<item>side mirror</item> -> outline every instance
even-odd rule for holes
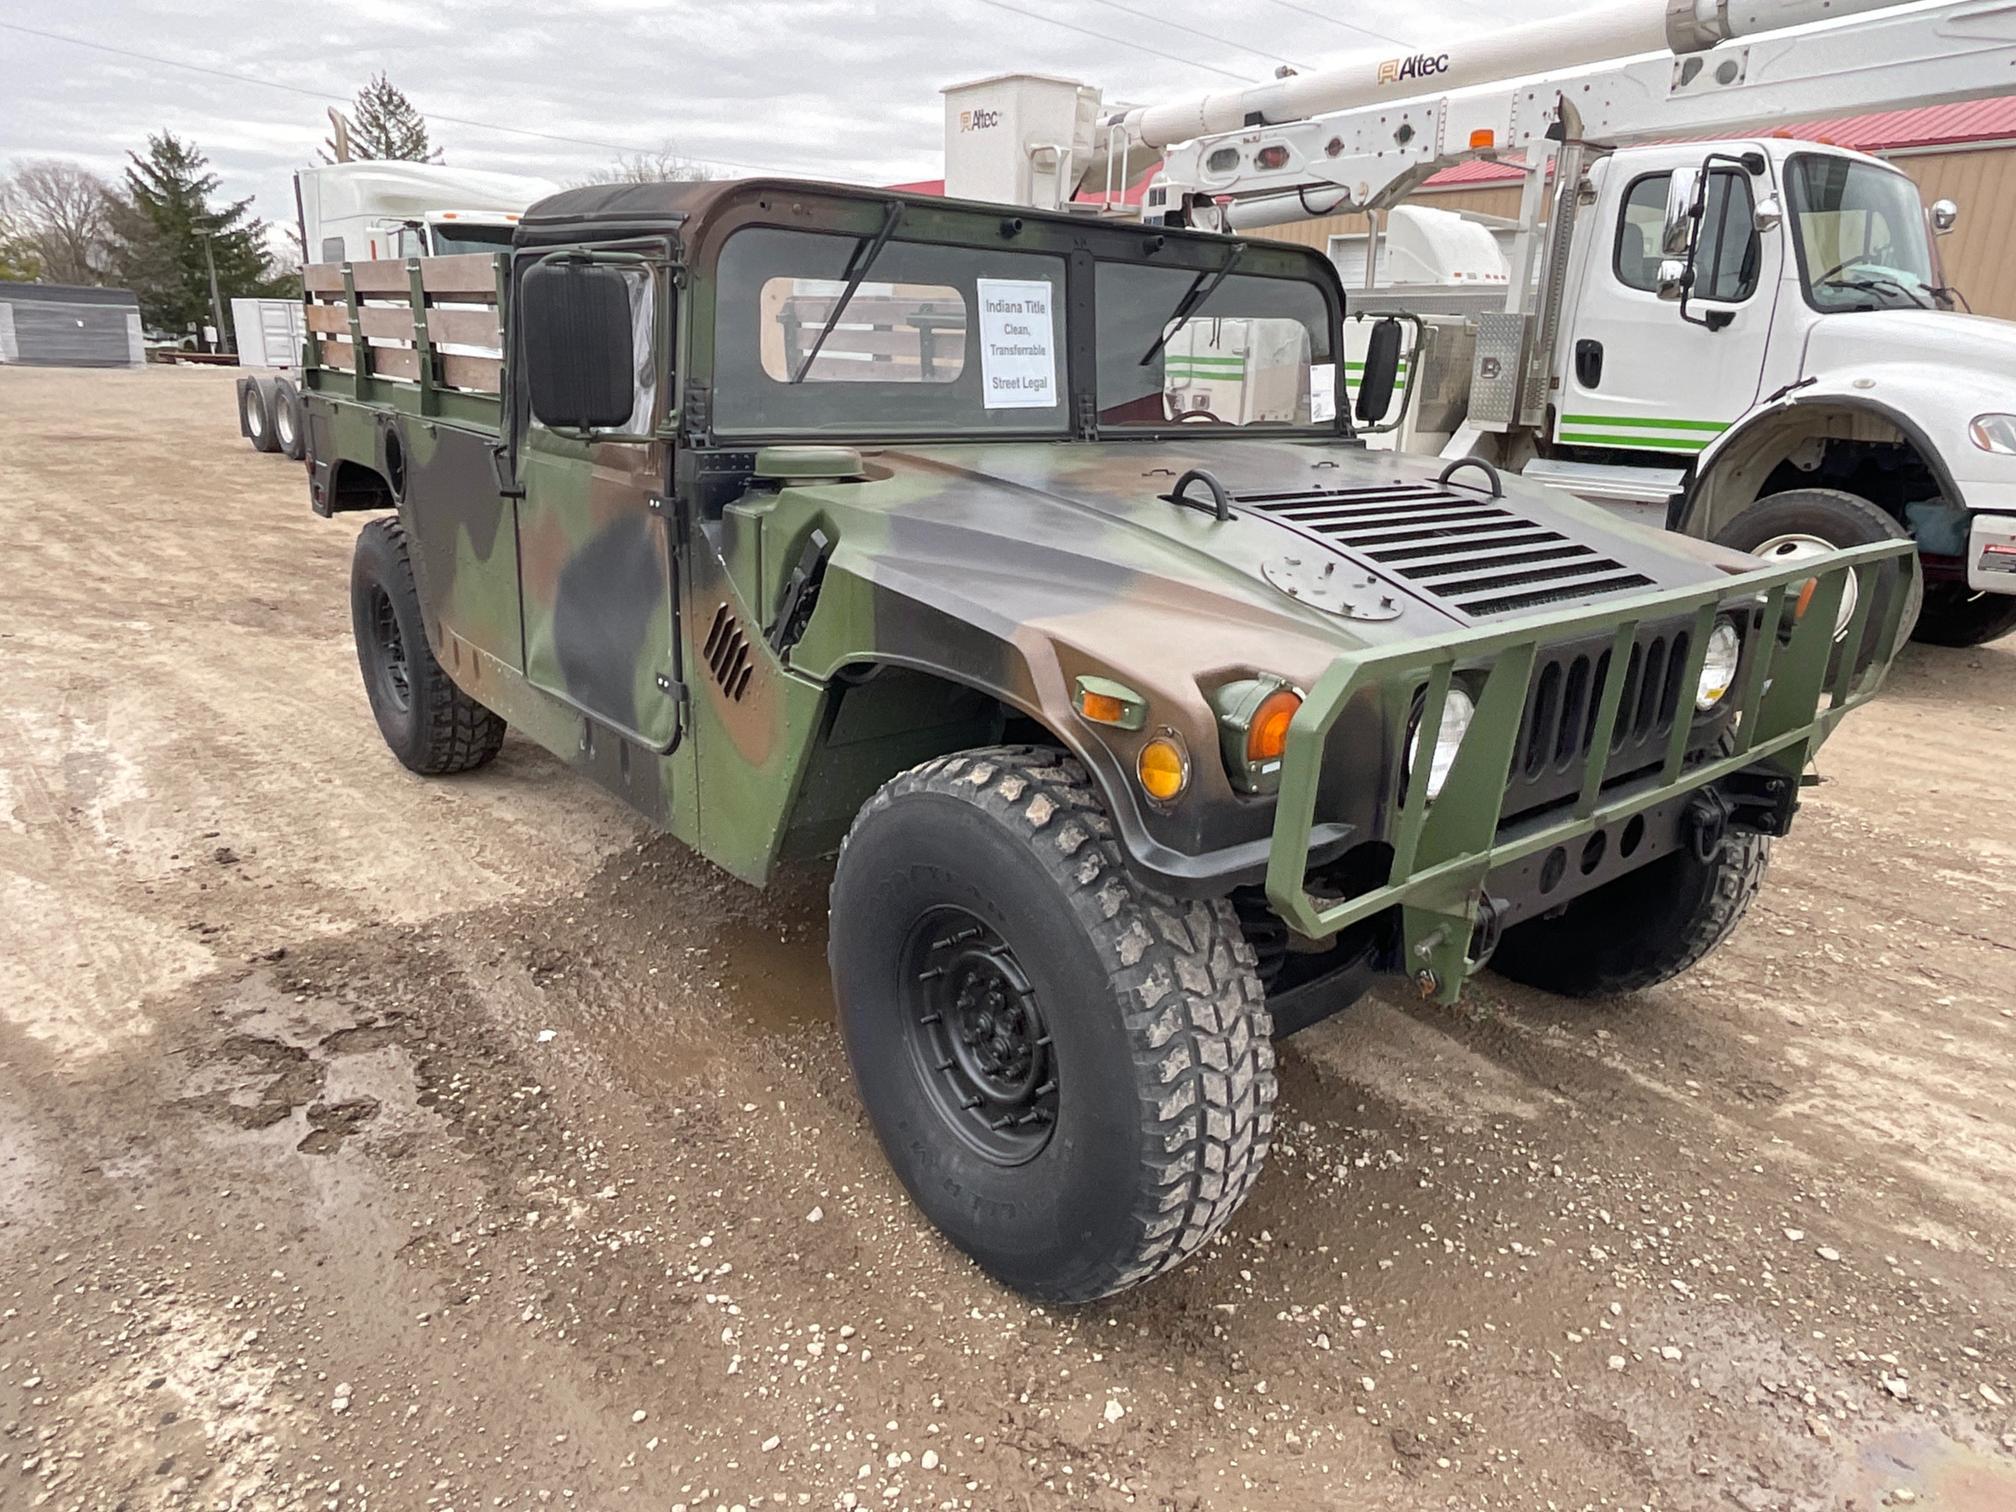
[[[1370,425],[1383,420],[1390,406],[1396,383],[1401,350],[1402,334],[1400,322],[1388,316],[1372,325],[1353,412],[1360,423]]]
[[[1667,258],[1685,258],[1689,253],[1704,180],[1700,169],[1688,171],[1676,170],[1671,177],[1660,239],[1660,253]]]
[[[1686,258],[1663,258],[1656,268],[1656,294],[1660,300],[1670,302],[1682,301],[1690,289],[1692,278],[1692,269]]]
[[[629,284],[624,274],[612,266],[562,259],[538,264],[522,276],[517,316],[521,330],[533,414],[547,427],[563,432],[625,427],[635,406],[635,358]]]
[[[1775,231],[1783,222],[1783,211],[1780,201],[1774,196],[1767,196],[1757,202],[1754,212],[1753,223],[1755,230],[1762,235]]]
[[[1930,213],[1932,228],[1935,234],[1943,236],[1949,233],[1955,228],[1959,215],[1959,208],[1953,200],[1943,198],[1934,202],[1930,208]]]

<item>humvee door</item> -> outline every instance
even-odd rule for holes
[[[521,271],[520,308],[530,401],[518,407],[519,536],[527,681],[654,750],[669,751],[680,736],[674,574],[669,520],[658,506],[668,488],[671,442],[656,434],[669,406],[670,290],[665,265],[636,260],[634,250],[623,262],[532,260]]]

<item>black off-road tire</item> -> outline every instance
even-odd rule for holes
[[[933,759],[888,782],[863,809],[843,845],[832,886],[829,959],[845,1042],[863,1102],[891,1164],[919,1207],[957,1246],[1003,1283],[1044,1302],[1081,1303],[1126,1289],[1182,1262],[1223,1226],[1251,1190],[1270,1144],[1276,1083],[1265,995],[1229,901],[1180,901],[1145,888],[1125,871],[1107,812],[1082,765],[1051,747],[1002,746]],[[989,1134],[984,1119],[998,1104],[959,1109],[951,1057],[928,1065],[947,1026],[925,1027],[934,992],[952,992],[966,958],[934,952],[996,950],[1033,1006],[1024,1027],[1040,1034],[1053,1109],[1033,1133]],[[1033,1147],[985,1153],[982,1143],[1027,1138]]]
[[[1978,593],[1959,583],[1942,583],[1928,586],[1913,638],[1927,644],[1958,648],[1980,646],[2016,631],[2016,595]]]
[[[1789,536],[1808,536],[1840,549],[1910,538],[1909,533],[1888,513],[1863,497],[1844,491],[1826,488],[1800,488],[1763,497],[1741,512],[1713,537],[1717,544],[1752,553],[1769,542]],[[1919,616],[1923,592],[1919,576],[1902,567],[1908,586],[1901,624],[1907,634]],[[1870,655],[1881,626],[1873,610],[1861,654]]]
[[[303,407],[299,391],[289,379],[275,379],[271,387],[269,406],[272,430],[277,450],[291,460],[299,461],[304,458],[306,449]]]
[[[270,385],[257,377],[241,378],[238,387],[238,399],[241,430],[256,451],[271,453],[279,450],[272,419],[272,397]]]
[[[1570,997],[1597,998],[1633,992],[1664,982],[1691,968],[1724,942],[1740,922],[1758,892],[1770,857],[1769,837],[1732,831],[1706,863],[1684,847],[1569,903],[1560,914],[1533,919],[1508,928],[1488,963],[1493,970],[1515,981]]]
[[[386,744],[407,768],[421,775],[445,775],[479,768],[495,758],[505,738],[506,721],[454,685],[429,648],[403,528],[394,516],[372,520],[360,531],[353,556],[351,599],[354,637],[361,670],[372,710]]]

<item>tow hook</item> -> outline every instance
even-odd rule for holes
[[[1694,857],[1704,865],[1712,862],[1720,852],[1729,829],[1730,807],[1727,799],[1718,791],[1711,788],[1698,791],[1689,802],[1682,815],[1682,833]]]
[[[1471,936],[1467,958],[1473,969],[1486,964],[1500,942],[1505,928],[1504,919],[1507,906],[1504,900],[1496,898],[1486,892],[1480,892],[1477,900],[1475,921]]]

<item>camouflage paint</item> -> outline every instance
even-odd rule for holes
[[[535,431],[516,447],[522,498],[503,498],[487,463],[497,429],[436,427],[401,508],[420,550],[430,644],[455,679],[517,728],[739,877],[761,883],[784,853],[830,848],[851,812],[887,777],[928,756],[997,739],[1005,716],[1032,718],[1082,758],[1102,785],[1132,864],[1163,885],[1209,894],[1264,876],[1275,828],[1275,801],[1235,793],[1222,767],[1209,689],[1264,672],[1311,689],[1342,655],[1463,636],[1466,624],[1442,602],[1391,579],[1398,613],[1378,623],[1326,613],[1271,586],[1262,566],[1310,543],[1278,519],[1242,509],[1223,522],[1164,498],[1186,468],[1209,467],[1236,493],[1431,481],[1435,462],[1363,450],[1342,431],[1323,439],[1167,432],[1119,439],[921,443],[860,436],[860,480],[755,480],[753,450],[715,435],[709,407],[715,259],[728,232],[748,223],[875,231],[889,196],[814,185],[758,183],[621,190],[626,215],[603,238],[665,237],[680,261],[674,391],[665,397],[656,442],[585,444]],[[1390,680],[1353,690],[1322,753],[1313,802],[1319,848],[1388,836],[1398,800],[1399,751],[1417,683]],[[1004,236],[1075,255],[1193,256],[1213,239],[933,201],[911,203],[901,235],[973,245]],[[1703,588],[1746,559],[1625,525],[1513,478],[1505,486],[1525,514],[1633,566],[1662,589]],[[313,375],[319,457],[382,464],[381,431],[420,423],[383,402],[358,402],[347,375]],[[815,528],[834,542],[817,605],[801,639],[780,658],[766,642],[793,567]],[[1079,675],[1111,677],[1141,692],[1150,707],[1145,729],[1133,733],[1083,723],[1069,705]],[[1148,802],[1131,777],[1140,743],[1171,731],[1188,747],[1191,787],[1168,806]],[[596,237],[569,221],[586,190],[536,208],[519,241],[543,248]],[[1336,288],[1329,265],[1304,249],[1254,244],[1241,269],[1297,273]],[[1601,606],[1569,602],[1523,622],[1543,642],[1547,623],[1602,619]]]

